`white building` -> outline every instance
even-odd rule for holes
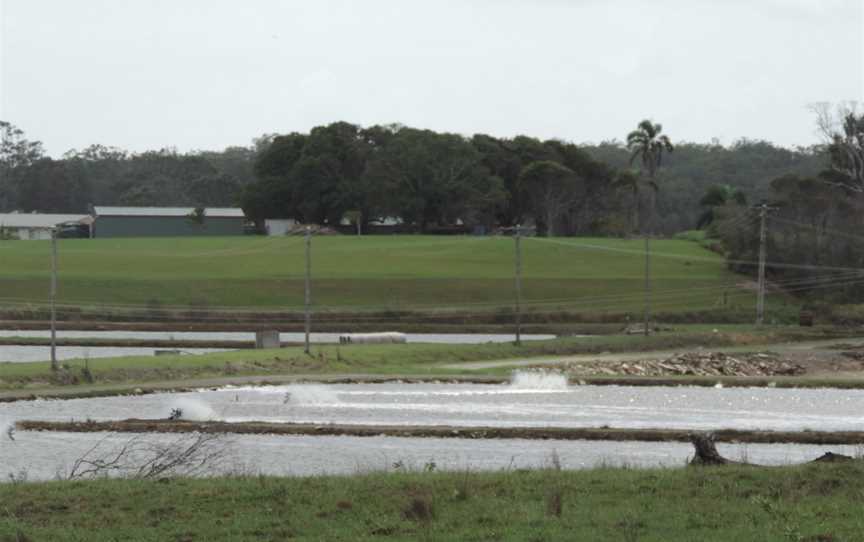
[[[89,215],[22,213],[12,212],[14,213],[0,213],[0,239],[14,239],[27,240],[50,239],[51,235],[51,230],[62,225],[91,225],[93,218]]]

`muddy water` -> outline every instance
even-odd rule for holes
[[[19,419],[68,420],[142,418],[165,418],[176,408],[188,419],[256,420],[325,423],[415,425],[566,426],[658,427],[688,429],[864,430],[864,391],[751,388],[695,388],[567,386],[565,379],[555,374],[517,373],[509,385],[411,384],[302,385],[219,389],[187,393],[87,399],[27,401],[0,405],[0,477],[24,468],[35,478],[51,477],[104,437],[100,434],[16,432],[11,440],[1,428]],[[429,462],[446,469],[488,469],[541,467],[548,464],[554,449],[566,468],[586,468],[602,463],[641,466],[681,466],[692,452],[690,445],[682,443],[428,439],[380,437],[237,436],[226,437],[232,460],[220,466],[220,472],[263,472],[273,474],[349,473],[390,468],[395,463],[421,468]],[[852,446],[750,445],[717,445],[722,453],[731,458],[749,457],[750,461],[777,464],[810,460],[829,450],[854,455],[859,451]],[[179,438],[175,435],[150,434],[139,438],[162,442]],[[110,435],[109,444],[128,439],[131,435]]]

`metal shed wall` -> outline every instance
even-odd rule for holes
[[[94,225],[94,238],[117,237],[204,236],[224,236],[243,235],[244,217],[205,217],[203,224],[194,223],[188,217],[170,216],[97,216]]]

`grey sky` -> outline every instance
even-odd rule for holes
[[[340,119],[364,125],[395,122],[443,131],[511,136],[520,133],[582,142],[621,138],[645,116],[661,122],[674,140],[708,141],[716,136],[725,145],[741,137],[767,139],[786,146],[817,142],[810,102],[864,99],[864,0],[354,0],[134,0],[0,0],[0,117],[22,127],[30,138],[42,140],[52,155],[97,142],[138,151],[172,145],[183,151],[245,145],[261,133],[301,131]]]

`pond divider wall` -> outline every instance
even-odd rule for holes
[[[163,419],[157,420],[128,419],[117,421],[59,422],[22,420],[16,423],[16,428],[25,431],[156,433],[205,433],[367,437],[380,436],[422,438],[501,439],[578,440],[666,442],[691,442],[691,435],[705,431],[654,428],[648,429],[537,427],[487,427],[314,424],[302,424],[263,422],[227,422],[211,421],[205,422]],[[852,445],[864,443],[864,431],[773,431],[720,429],[710,431],[714,441],[734,443],[787,443],[825,445]]]

